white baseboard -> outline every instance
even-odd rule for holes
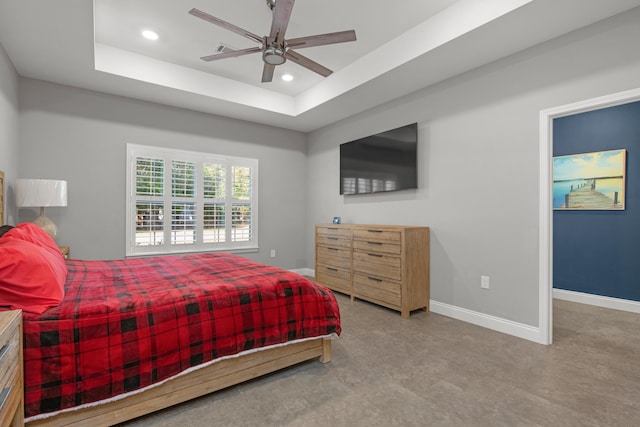
[[[289,271],[305,276],[315,277],[315,270],[310,268],[304,268],[300,269],[296,269],[290,270]]]
[[[431,300],[430,303],[430,311],[442,315],[500,332],[542,344],[546,344],[541,337],[540,328],[515,322],[505,319],[443,303]]]
[[[519,323],[477,312],[440,302],[430,300],[430,311],[434,313],[446,316],[500,332],[542,344],[547,344],[541,336],[539,328]],[[303,269],[291,270],[299,274],[315,277],[315,269]]]
[[[574,302],[592,305],[607,308],[636,313],[640,313],[640,302],[591,294],[584,293],[559,289],[553,289],[553,298]]]

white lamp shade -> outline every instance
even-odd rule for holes
[[[63,206],[67,206],[67,182],[63,180],[31,179],[17,179],[15,187],[16,205],[19,207],[40,207]]]

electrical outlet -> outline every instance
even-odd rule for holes
[[[481,282],[480,284],[482,289],[489,289],[490,287],[490,280],[489,276],[481,276]]]
[[[275,249],[271,249],[270,253],[270,257],[273,258],[277,257],[276,256],[276,251]]]

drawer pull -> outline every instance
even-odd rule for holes
[[[381,258],[384,256],[380,254],[375,254],[369,253],[366,255],[373,257]]]
[[[382,230],[367,230],[368,232],[373,233],[381,233],[384,231]]]
[[[329,227],[326,229],[336,231],[339,229],[336,227]]]
[[[372,277],[368,277],[369,280],[376,282],[382,282],[382,279],[380,279]]]
[[[334,248],[326,248],[330,251],[337,251],[340,249]]]
[[[338,269],[330,267],[327,267],[327,271],[328,270],[336,272],[338,271]]]
[[[338,238],[336,237],[327,237],[328,240],[336,240],[337,242]]]
[[[383,243],[379,242],[372,242],[368,241],[367,244],[372,245],[383,245]]]
[[[4,388],[0,394],[0,411],[2,410],[7,399],[11,391],[11,386]]]
[[[0,360],[2,359],[8,350],[10,346],[10,344],[6,344],[1,347],[3,348],[0,348]]]

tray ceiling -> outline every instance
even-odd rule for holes
[[[321,2],[299,1],[295,3],[287,32],[288,38],[355,29],[358,41],[304,49],[304,55],[332,69],[335,73],[325,78],[290,62],[277,66],[273,82],[261,84],[262,60],[259,53],[211,62],[200,61],[200,57],[214,53],[221,45],[241,49],[255,46],[250,40],[189,15],[188,11],[194,7],[259,35],[269,34],[272,13],[264,0],[194,0],[187,2],[168,0],[96,0],[92,3],[82,0],[23,0],[0,2],[0,41],[20,75],[64,84],[302,131],[310,131],[558,36],[638,6],[640,0],[449,0],[405,0],[396,3],[379,0],[325,0]],[[142,29],[152,29],[160,35],[154,43],[141,37]],[[279,77],[289,72],[295,79],[285,83]]]

